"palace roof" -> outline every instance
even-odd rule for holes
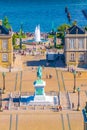
[[[68,29],[67,33],[72,34],[85,34],[85,30],[84,30],[78,26],[76,25],[74,25]]]
[[[2,25],[0,25],[0,35],[8,35],[9,34],[9,30]]]

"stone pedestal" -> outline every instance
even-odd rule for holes
[[[46,100],[44,88],[46,84],[45,81],[44,81],[40,79],[36,80],[33,84],[35,89],[34,100],[34,101],[38,102],[42,102]]]
[[[42,102],[46,101],[46,99],[45,95],[37,95],[34,97],[34,101],[37,102]]]
[[[40,79],[37,80],[33,82],[35,83],[33,83],[35,91],[34,90],[34,95],[26,96],[21,96],[20,101],[20,106],[24,105],[22,106],[26,105],[39,106],[43,106],[52,105],[50,106],[58,105],[58,97],[57,96],[47,95],[45,94],[45,90],[44,89],[46,85],[45,81],[44,81]]]

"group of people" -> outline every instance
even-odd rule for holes
[[[46,74],[46,79],[51,79],[52,78],[52,74],[48,74],[50,75]]]
[[[62,106],[60,105],[58,106],[57,107],[57,111],[62,111]]]

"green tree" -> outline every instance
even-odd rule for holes
[[[22,49],[22,38],[23,32],[22,23],[20,29],[19,33],[20,45],[20,49]]]
[[[16,43],[16,39],[19,38],[20,38],[20,32],[18,33],[13,34],[12,38],[12,42],[14,46]],[[26,38],[26,34],[21,34],[21,38]]]
[[[17,36],[16,34],[13,34],[12,39],[12,44],[15,45],[16,44],[16,40]]]
[[[64,43],[64,38],[65,32],[69,27],[70,29],[70,25],[68,24],[63,24],[61,25],[57,28],[58,33],[57,36],[57,37],[61,38],[62,42],[63,45]]]
[[[66,29],[67,29],[71,26],[68,24],[63,24],[61,25],[57,28],[58,32],[63,32],[64,33]]]
[[[11,25],[10,24],[7,16],[6,15],[3,19],[2,23],[4,27],[5,26],[7,29],[11,29]]]

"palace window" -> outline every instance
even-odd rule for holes
[[[84,39],[79,39],[78,42],[79,49],[83,49],[84,47]]]
[[[75,57],[74,53],[71,53],[70,61],[71,59],[71,61],[75,61]]]
[[[2,43],[2,49],[8,49],[8,40],[3,40]]]
[[[75,39],[70,39],[70,49],[74,49],[75,45],[74,47],[75,41]]]
[[[84,54],[80,54],[79,57],[79,61],[84,61]]]
[[[8,60],[8,55],[9,54],[6,53],[2,54],[2,60],[3,62],[7,62]]]

